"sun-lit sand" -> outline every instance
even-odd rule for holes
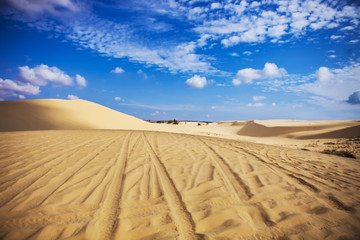
[[[336,148],[339,144],[356,155],[359,148],[360,121],[295,121],[291,120],[237,121],[210,123],[182,122],[178,125],[149,123],[90,102],[79,100],[52,100],[0,101],[0,239],[360,239],[360,160],[318,153],[323,147]]]

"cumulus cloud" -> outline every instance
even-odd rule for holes
[[[21,99],[25,98],[24,94],[25,95],[36,95],[40,93],[40,89],[39,86],[35,86],[30,84],[31,83],[25,83],[17,81],[6,79],[5,80],[1,78],[0,79],[0,98],[3,99],[10,97],[18,97]]]
[[[27,66],[23,66],[18,68],[20,72],[19,73],[16,77],[16,79],[23,82],[27,82],[37,86],[44,86],[51,82],[51,83],[61,85],[66,85],[68,86],[73,85],[73,81],[71,77],[56,67],[50,67],[46,65],[42,64],[40,65],[33,67],[35,68],[30,68]]]
[[[321,97],[325,97],[337,101],[344,101],[348,100],[349,96],[355,92],[360,88],[360,83],[359,79],[360,73],[360,63],[354,63],[354,64],[347,66],[343,68],[336,69],[332,69],[325,67],[321,67],[317,70],[315,75],[316,79],[315,81],[309,83],[305,83],[298,86],[296,88],[306,92],[314,94]]]
[[[120,101],[123,100],[119,97],[115,97],[114,100],[116,101]]]
[[[69,94],[68,96],[67,94],[67,99],[70,100],[75,100],[79,99],[79,97],[74,95]]]
[[[360,90],[358,90],[351,94],[346,102],[352,104],[360,104]]]
[[[325,82],[330,80],[335,76],[330,72],[329,68],[325,67],[320,67],[317,71],[316,73],[317,77],[317,79],[321,82]]]
[[[116,67],[115,69],[111,70],[111,73],[121,74],[125,72],[121,67]]]
[[[253,100],[255,101],[259,101],[264,100],[267,98],[264,96],[253,96]]]
[[[15,76],[14,80],[6,79],[5,80],[0,78],[0,98],[4,99],[12,97],[19,97],[20,99],[24,99],[26,95],[36,95],[40,93],[40,87],[47,86],[50,82],[54,86],[70,86],[74,85],[73,78],[68,75],[57,67],[50,67],[46,65],[42,64],[31,68],[28,66],[23,66],[18,68],[19,74]],[[85,78],[78,74],[75,75],[76,82],[79,87],[86,87],[87,83]]]
[[[205,77],[200,77],[199,75],[195,75],[191,78],[186,80],[185,85],[191,88],[203,88],[207,85],[207,81]]]
[[[85,87],[87,86],[87,82],[85,78],[78,74],[76,74],[76,82],[79,87]]]
[[[258,69],[247,68],[239,70],[236,75],[236,76],[232,81],[233,85],[237,86],[243,83],[249,84],[253,82],[254,80],[270,78],[280,77],[286,74],[286,70],[283,68],[278,68],[276,64],[272,63],[266,63],[263,69],[262,70]]]

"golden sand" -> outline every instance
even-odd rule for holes
[[[239,138],[255,140],[260,139],[274,140],[295,137],[314,136],[313,132],[305,128],[305,121],[285,125],[282,121],[264,122],[226,122],[200,126],[188,124],[174,126],[151,124],[86,101],[34,100],[30,101],[15,101],[28,104],[20,111],[21,106],[16,106],[18,115],[2,115],[6,111],[11,111],[15,102],[4,102],[0,104],[1,115],[10,117],[1,120],[0,147],[0,238],[5,239],[360,239],[360,164],[359,160],[272,145],[239,140]],[[356,127],[356,121],[340,121],[336,122],[307,122],[308,127],[315,127],[319,135]],[[272,136],[262,137],[254,130],[250,133],[258,136],[240,136],[239,131],[246,125],[261,124],[260,128],[285,127],[297,129],[283,131]],[[30,113],[26,127],[34,131],[12,131],[25,129],[21,111]],[[31,114],[31,108],[39,109],[39,105],[42,110]],[[114,128],[123,130],[95,130]]]

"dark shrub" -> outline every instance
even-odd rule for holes
[[[322,153],[334,155],[350,158],[356,159],[356,156],[351,153],[347,151],[342,151],[344,150],[339,151],[335,150],[331,150],[327,149],[328,150],[324,150]]]

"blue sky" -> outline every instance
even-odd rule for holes
[[[140,118],[153,120],[168,119],[215,121],[226,120],[273,119],[303,119],[310,120],[333,119],[360,119],[360,3],[356,1],[287,1],[261,0],[257,1],[235,0],[220,1],[198,0],[123,0],[116,1],[83,0],[4,0],[0,4],[0,100],[7,100],[51,98],[88,100]]]

